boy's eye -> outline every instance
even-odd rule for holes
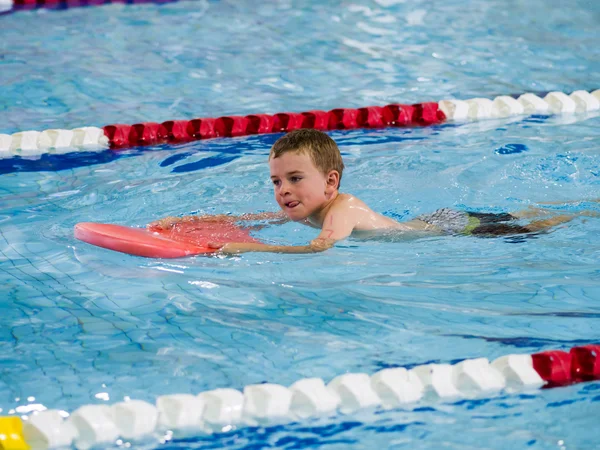
[[[272,180],[273,184],[273,185],[278,186],[279,186],[280,182],[280,180]]]
[[[292,177],[291,176],[291,181],[294,183],[299,181],[303,178],[296,176]]]

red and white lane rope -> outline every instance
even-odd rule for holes
[[[52,9],[60,9],[90,6],[99,6],[109,4],[129,4],[152,3],[160,4],[173,2],[178,0],[0,0],[0,11],[10,12],[22,10],[28,10],[41,8]]]
[[[417,366],[409,370],[402,368],[388,368],[371,375],[364,373],[347,373],[336,377],[327,384],[320,378],[301,379],[288,387],[269,383],[245,386],[242,391],[229,388],[216,389],[195,395],[189,393],[160,396],[153,405],[145,401],[128,399],[110,406],[105,404],[84,405],[70,414],[64,411],[44,410],[23,418],[8,416],[0,419],[0,448],[53,448],[74,445],[80,449],[151,438],[161,442],[171,439],[175,433],[194,434],[230,431],[243,426],[261,426],[341,413],[348,414],[363,408],[396,408],[420,402],[453,401],[462,398],[479,398],[503,391],[510,393],[522,390],[561,386],[600,379],[600,345],[573,347],[570,351],[549,351],[533,354],[514,354],[501,357],[490,363],[486,358],[470,359],[454,364],[430,364]]]
[[[254,114],[243,116],[227,116],[216,118],[200,118],[189,120],[172,120],[161,123],[147,122],[130,125],[124,124],[113,124],[102,127],[83,127],[72,130],[56,129],[41,131],[25,131],[9,135],[0,133],[0,158],[99,150],[110,148],[119,149],[164,143],[176,143],[221,137],[232,137],[270,133],[287,132],[300,128],[313,128],[326,131],[340,129],[428,126],[448,121],[456,122],[532,114],[574,114],[600,110],[600,89],[590,93],[579,89],[569,95],[561,92],[552,92],[541,98],[534,94],[528,93],[515,98],[510,96],[499,96],[494,99],[478,98],[466,100],[443,100],[438,103],[429,102],[410,105],[396,104],[349,109],[340,108],[328,111],[314,110],[299,113],[291,112],[273,114]]]
[[[485,98],[476,98],[468,100],[444,100],[439,103],[440,108],[449,120],[477,120],[489,118],[499,118],[529,114],[563,114],[593,111],[600,109],[600,89],[590,93],[581,89],[568,95],[562,92],[550,92],[543,99],[534,94],[528,93],[515,98],[510,96],[499,96],[492,100]]]

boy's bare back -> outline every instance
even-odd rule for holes
[[[331,206],[324,210],[325,214],[321,223],[315,223],[311,222],[311,217],[307,219],[308,224],[322,229],[321,238],[342,239],[356,232],[387,230],[414,231],[435,231],[432,226],[418,219],[405,222],[399,222],[375,212],[361,200],[350,194],[338,193]]]

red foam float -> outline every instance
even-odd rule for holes
[[[442,109],[439,108],[439,104],[436,104],[437,112],[436,110],[437,123],[442,123],[446,121],[447,119],[446,115],[445,114]]]
[[[229,221],[201,220],[187,220],[178,223],[168,230],[153,228],[143,229],[111,224],[84,222],[76,224],[74,234],[77,239],[96,246],[132,255],[155,258],[174,258],[213,253],[217,250],[207,247],[210,242],[222,243],[233,242],[258,242],[249,235],[249,230],[238,226]]]
[[[393,126],[398,117],[395,117],[392,111],[386,106],[387,107],[382,107],[382,112],[381,110],[382,117],[382,121],[384,126],[387,127]]]
[[[298,129],[303,128],[303,124],[305,119],[304,115],[300,113],[278,113],[273,116],[273,132],[289,132]]]
[[[311,128],[324,131],[328,130],[366,128],[423,126],[441,123],[447,118],[436,102],[426,102],[412,105],[390,104],[383,107],[373,106],[356,109],[348,108],[340,108],[329,111],[313,110],[300,113],[286,112],[273,115],[265,114],[253,114],[245,116],[225,116],[217,118],[200,118],[189,120],[166,121],[161,124],[149,122],[131,125],[115,124],[105,126],[104,131],[112,148],[119,148],[138,145],[147,145],[162,142],[183,142],[196,139],[206,139],[220,137],[232,137],[277,132],[288,132],[301,128]]]
[[[572,382],[571,368],[571,354],[566,352],[556,350],[558,351],[549,351],[533,354],[532,357],[534,370],[538,373],[543,380],[547,381],[548,387],[559,386],[569,384]]]
[[[177,120],[175,121],[167,121],[162,123],[158,129],[157,133],[159,140],[163,141],[176,142],[183,142],[191,140],[192,138],[188,133],[188,127],[189,121],[185,120]]]
[[[334,109],[329,112],[329,129],[353,129],[358,128],[357,118],[358,116],[358,109]]]
[[[216,119],[210,118],[200,118],[188,121],[187,134],[194,139],[207,139],[216,137],[215,126]]]
[[[413,122],[418,125],[425,126],[434,124],[442,122],[445,118],[444,114],[439,108],[437,103],[431,102],[425,103],[420,103],[413,105]]]
[[[318,110],[313,110],[301,113],[304,117],[303,128],[313,128],[319,130],[324,131],[329,129],[329,112]]]
[[[270,115],[264,114],[258,114],[254,115],[250,115],[246,116],[248,120],[247,132],[250,134],[260,134],[271,133],[273,129],[274,118]]]
[[[246,117],[240,116],[224,116],[215,120],[214,127],[215,137],[234,137],[247,135],[247,128],[250,120]]]
[[[414,106],[408,105],[398,105],[398,114],[396,118],[395,126],[408,127],[414,125],[413,121],[414,115]]]
[[[141,145],[150,145],[155,144],[159,141],[158,132],[160,124],[151,122],[141,123],[132,125],[129,136],[129,143],[134,146]]]
[[[132,126],[124,124],[114,124],[112,125],[108,125],[103,128],[105,135],[108,139],[111,147],[124,147],[129,146],[129,138]]]
[[[359,108],[358,111],[357,123],[359,127],[368,128],[380,128],[386,126],[385,120],[388,120],[384,116],[384,108],[376,106],[371,107]]]
[[[387,117],[391,118],[390,125],[393,126],[400,127],[409,126],[413,125],[413,121],[414,107],[409,105],[395,104],[391,104],[384,107],[387,111],[385,113]]]
[[[571,358],[571,373],[573,378],[577,380],[586,381],[600,379],[600,345],[589,345],[585,346],[575,347],[570,350]]]

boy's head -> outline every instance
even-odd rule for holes
[[[291,220],[298,221],[317,214],[336,197],[344,165],[337,144],[327,135],[317,130],[309,129],[300,129],[289,133],[276,141],[271,150],[269,157],[269,163],[275,196],[278,203]]]
[[[275,142],[270,152],[269,161],[290,152],[303,153],[307,154],[311,159],[315,167],[326,176],[332,170],[338,171],[339,176],[337,190],[341,181],[344,166],[343,161],[338,147],[334,140],[326,134],[318,130],[312,129],[299,129],[288,133]]]

